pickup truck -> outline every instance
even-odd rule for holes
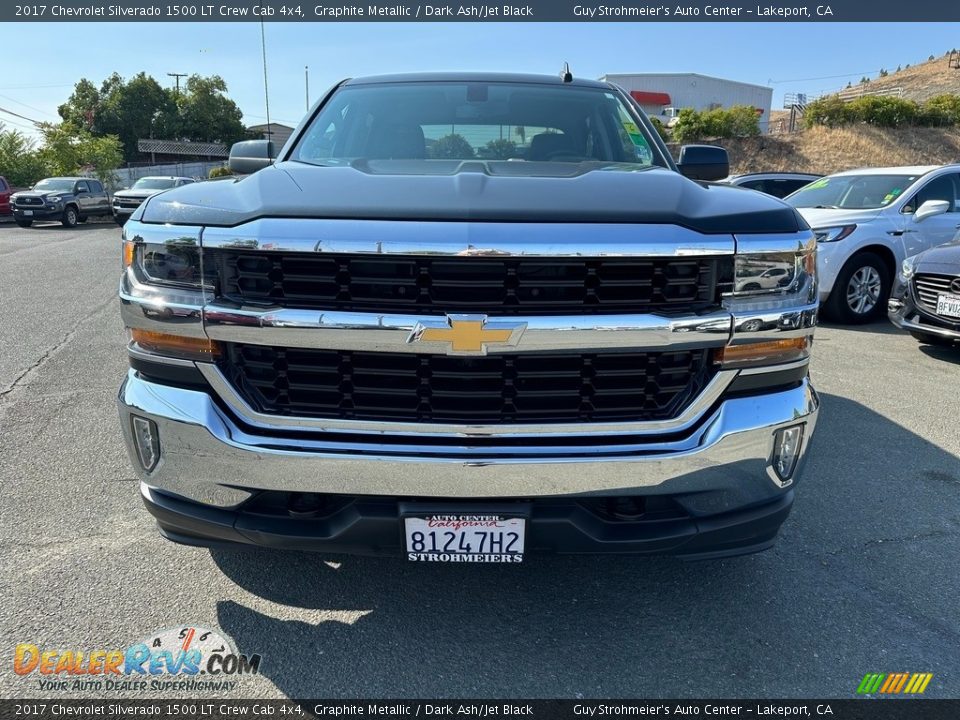
[[[15,222],[21,227],[30,227],[34,221],[60,221],[64,227],[71,228],[93,216],[112,216],[110,197],[99,180],[83,177],[57,177],[41,180],[30,190],[15,192],[10,199]]]
[[[0,176],[0,217],[10,216],[12,213],[10,201],[10,198],[12,194],[12,189],[5,177]]]
[[[616,85],[567,77],[484,74],[414,74],[344,80],[317,102],[276,158],[268,140],[234,145],[230,163],[241,178],[174,189],[146,199],[124,226],[120,310],[129,334],[129,367],[118,397],[121,427],[146,506],[166,538],[190,545],[246,544],[330,552],[386,554],[414,561],[518,563],[531,553],[661,553],[707,559],[769,548],[790,510],[820,403],[807,374],[817,311],[816,238],[795,209],[772,197],[705,182],[728,176],[727,152],[710,146],[684,146],[676,164],[641,109]],[[776,283],[743,291],[744,276],[775,268],[786,271]]]

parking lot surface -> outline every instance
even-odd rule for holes
[[[851,697],[866,672],[931,672],[926,697],[960,697],[960,351],[924,347],[884,322],[861,328],[822,327],[816,336],[812,373],[823,403],[812,452],[793,510],[774,549],[751,557],[700,563],[632,557],[530,557],[521,566],[411,564],[402,560],[187,548],[161,540],[143,507],[120,437],[114,397],[127,365],[115,291],[119,274],[119,230],[111,224],[89,224],[69,231],[53,224],[26,230],[0,224],[0,577],[6,601],[0,604],[0,697],[50,697],[34,675],[20,678],[11,670],[14,647],[27,641],[44,649],[123,649],[163,628],[191,625],[223,629],[243,652],[262,654],[261,674],[237,678],[231,697]],[[58,697],[104,696],[79,690],[54,693]]]

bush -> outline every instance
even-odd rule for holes
[[[232,176],[233,174],[232,170],[227,166],[219,166],[211,169],[208,174],[208,178],[212,179],[222,177]]]
[[[828,96],[808,103],[804,111],[804,123],[806,127],[821,125],[829,127],[837,127],[854,121],[847,103],[836,96]]]
[[[759,119],[755,108],[748,106],[735,106],[728,109],[719,108],[702,112],[687,108],[680,111],[677,121],[672,130],[674,141],[682,143],[695,142],[710,138],[721,139],[760,135]]]
[[[513,141],[506,139],[496,139],[488,142],[485,147],[483,153],[484,157],[492,159],[504,160],[517,157],[517,145]]]
[[[807,105],[803,122],[808,127],[822,125],[830,127],[861,123],[882,127],[892,128],[915,125],[952,126],[960,125],[960,96],[946,94],[932,98],[922,105],[914,101],[893,97],[871,96],[862,97],[846,103],[835,96],[822,98]]]
[[[918,119],[921,124],[936,126],[945,126],[960,125],[960,96],[956,95],[944,94],[929,99],[920,109]]]
[[[669,141],[669,134],[667,129],[659,119],[655,117],[651,117],[650,120],[652,125],[662,140],[666,142]]]

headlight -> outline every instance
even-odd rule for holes
[[[791,251],[746,252],[736,255],[734,266],[733,291],[727,295],[732,298],[755,298],[761,301],[771,296],[795,298],[799,295],[807,296],[813,301],[816,282],[816,244],[811,241]]]
[[[915,264],[916,256],[907,258],[902,262],[900,275],[900,279],[905,282],[912,278],[915,271]]]
[[[814,229],[817,242],[833,242],[841,240],[847,237],[858,227],[854,224],[852,225],[838,226],[834,227],[818,228]]]
[[[144,237],[147,233],[128,234],[125,228],[123,248],[123,266],[130,269],[139,283],[177,287],[198,290],[205,287],[212,288],[214,275],[210,272],[208,281],[204,282],[201,264],[199,242],[198,237],[188,231],[179,233],[175,229],[171,232],[165,229],[151,232],[152,237]]]
[[[51,204],[56,204],[60,202],[63,198],[60,196],[48,196],[45,201]]]

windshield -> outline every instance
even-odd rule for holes
[[[887,206],[903,194],[920,176],[916,175],[877,175],[859,174],[826,177],[816,181],[788,196],[785,200],[796,208],[876,209]]]
[[[33,189],[40,191],[73,191],[75,183],[75,181],[70,179],[57,178],[43,179],[35,185]]]
[[[404,160],[404,172],[444,172],[443,163],[430,161],[537,161],[575,163],[594,161],[649,166],[657,162],[652,141],[620,97],[605,89],[513,83],[453,82],[425,82],[347,86],[337,91],[314,119],[295,149],[291,159],[321,165],[338,165],[360,160]]]
[[[175,184],[175,180],[171,178],[141,178],[135,182],[131,189],[138,189],[159,190],[172,188]]]

